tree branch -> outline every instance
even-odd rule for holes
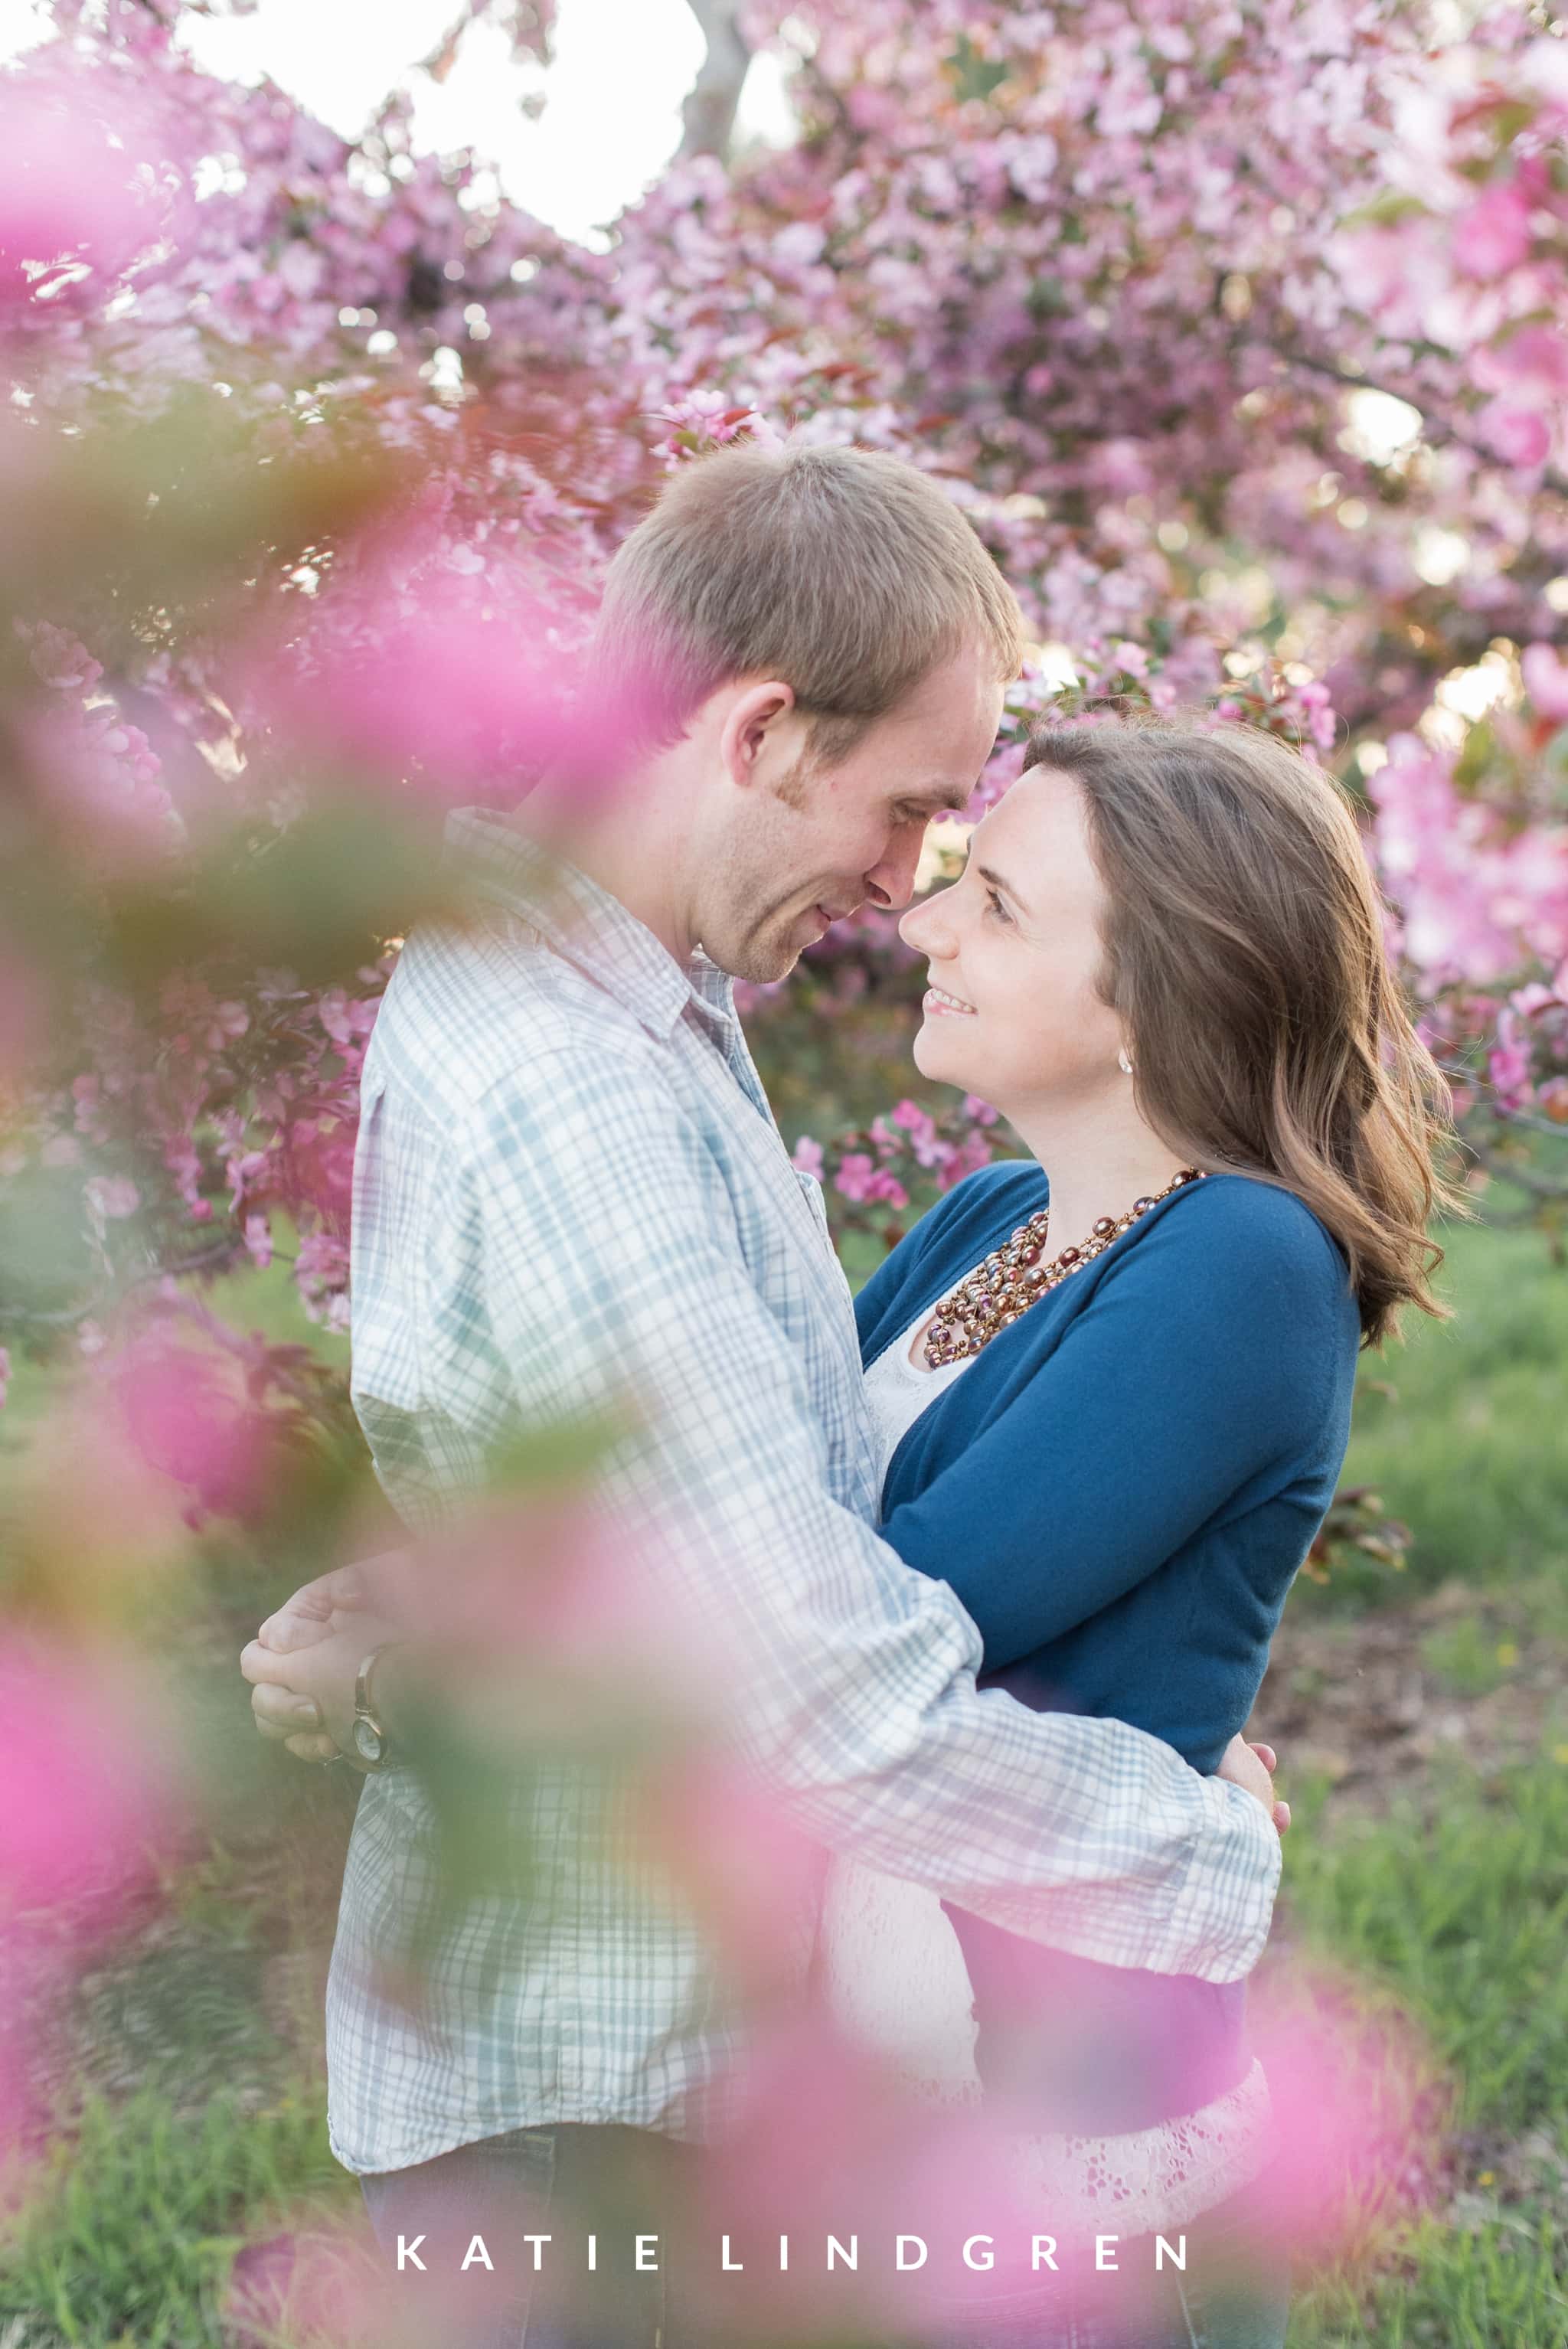
[[[1460,448],[1493,471],[1501,470],[1502,461],[1496,454],[1444,419],[1433,415],[1408,392],[1363,374],[1353,374],[1339,365],[1274,337],[1247,336],[1253,347],[1268,349],[1288,365],[1324,377],[1349,389],[1377,390],[1418,409],[1424,437],[1433,445]],[[1559,495],[1568,497],[1568,476],[1552,467],[1545,467],[1541,475],[1542,486]]]
[[[195,1255],[179,1262],[157,1266],[128,1281],[114,1300],[170,1278],[178,1279],[199,1274],[224,1270],[245,1254],[244,1242],[239,1235],[230,1235]],[[76,1327],[105,1310],[106,1299],[96,1298],[79,1305],[59,1309],[36,1310],[0,1304],[0,1327],[67,1330]]]
[[[723,158],[728,147],[742,89],[750,61],[750,53],[740,30],[739,20],[742,0],[686,0],[708,44],[705,60],[683,109],[684,132],[679,155],[712,154]]]

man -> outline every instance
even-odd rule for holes
[[[812,1834],[1031,1937],[1119,1964],[1233,1979],[1262,1949],[1279,1865],[1267,1772],[1238,1741],[1233,1785],[1204,1780],[1123,1723],[1040,1713],[974,1687],[980,1638],[948,1587],[911,1573],[876,1537],[876,1476],[851,1311],[814,1187],[791,1170],[734,1014],[729,980],[777,981],[830,923],[862,904],[907,904],[928,820],[970,799],[1021,655],[1017,605],[957,510],[915,468],[867,451],[727,450],[679,474],[612,564],[596,649],[624,734],[616,791],[584,808],[566,780],[542,781],[514,821],[469,811],[452,821],[449,850],[484,913],[465,931],[414,935],[392,979],[366,1062],[353,1228],[354,1399],[386,1491],[412,1525],[435,1524],[511,1430],[636,1396],[641,1427],[609,1464],[605,1499],[655,1536],[683,1599],[737,1626],[752,1659],[737,1747]],[[541,1771],[531,1824],[560,1860],[553,1905],[479,1904],[438,1942],[415,2015],[376,1988],[376,1966],[423,1875],[430,1823],[411,1770],[367,1779],[349,1854],[327,2003],[332,2149],[366,2185],[383,2234],[427,2232],[435,2198],[512,2163],[521,2189],[631,2130],[645,2147],[697,2137],[738,2044],[698,1932],[607,1868],[568,1768]],[[331,1581],[294,1601],[244,1659],[262,1726],[287,1735],[314,1715],[345,1743],[362,1632],[323,1627]],[[655,2338],[661,2318],[634,2310],[624,2339]]]

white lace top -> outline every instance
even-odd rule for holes
[[[925,1370],[909,1360],[913,1326],[885,1350],[865,1373],[866,1398],[880,1441],[880,1466],[883,1484],[899,1443],[922,1413],[967,1368],[972,1357],[961,1358],[935,1371]]]
[[[882,2055],[905,2085],[925,2100],[959,2105],[978,2102],[982,2092],[974,2057],[975,2030],[971,1987],[960,1943],[936,1894],[835,1856],[827,1875],[820,1948],[822,1981],[838,2023],[851,2040]],[[1018,2137],[1016,2155],[1024,2187],[1064,2238],[1109,2231],[1130,2236],[1185,2226],[1257,2175],[1266,2157],[1271,2108],[1262,2067],[1256,2064],[1235,2089],[1196,2113],[1140,2130],[1100,2138],[1047,2133]],[[910,1361],[910,1346],[924,1315],[886,1349],[866,1373],[867,1400],[879,1434],[882,1479],[899,1444],[919,1415],[969,1365],[965,1359],[932,1372]]]

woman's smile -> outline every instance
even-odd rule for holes
[[[923,1000],[923,1008],[927,1016],[946,1016],[950,1017],[976,1016],[975,1005],[931,983]]]

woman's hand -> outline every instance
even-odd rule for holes
[[[399,1623],[359,1606],[331,1613],[309,1642],[279,1651],[259,1637],[247,1644],[240,1658],[241,1672],[253,1687],[252,1710],[259,1733],[267,1739],[282,1742],[301,1759],[329,1760],[337,1752],[351,1753],[356,1685],[359,1666],[375,1647],[402,1635]]]
[[[1265,1744],[1252,1745],[1239,1733],[1231,1740],[1216,1773],[1221,1777],[1242,1787],[1262,1804],[1282,1837],[1292,1821],[1288,1804],[1274,1799],[1273,1775],[1277,1767],[1277,1755],[1273,1748]]]

